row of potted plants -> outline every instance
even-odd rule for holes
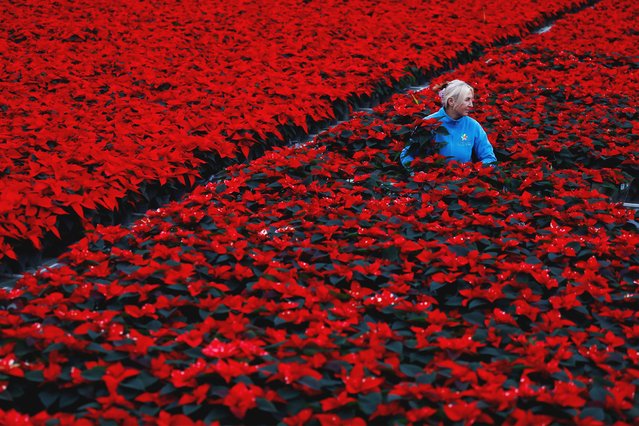
[[[604,0],[592,9],[558,21],[551,31],[522,41],[520,45],[491,50],[485,57],[437,80],[461,77],[477,86],[477,118],[484,123],[500,157],[499,167],[451,163],[436,155],[415,161],[412,176],[396,160],[409,137],[427,137],[435,125],[421,118],[438,106],[435,91],[409,92],[333,128],[306,145],[276,148],[248,165],[230,166],[219,180],[198,187],[184,200],[150,212],[131,228],[99,226],[65,255],[57,267],[26,275],[15,288],[1,293],[0,406],[6,419],[28,423],[202,424],[259,423],[291,425],[392,423],[583,424],[631,424],[639,417],[636,384],[639,373],[637,295],[639,231],[632,223],[637,214],[608,199],[636,159],[633,132],[623,130],[635,117],[637,83],[623,58],[609,52],[606,42],[592,47],[585,21],[591,19],[617,43],[630,36],[622,25],[639,11],[635,3]],[[572,167],[561,152],[571,150]],[[569,131],[564,121],[577,120]],[[587,124],[597,116],[599,127]],[[571,47],[556,48],[568,39]]]

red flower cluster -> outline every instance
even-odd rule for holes
[[[142,3],[96,0],[79,6],[73,1],[64,0],[53,3],[7,2],[0,6],[0,18],[5,24],[0,33],[0,139],[3,154],[0,160],[0,257],[16,258],[15,248],[30,243],[38,250],[48,232],[58,237],[75,222],[66,215],[81,219],[87,229],[97,210],[112,212],[153,194],[144,188],[151,184],[176,186],[194,183],[201,167],[220,167],[236,158],[252,157],[270,145],[282,142],[292,128],[308,130],[308,123],[334,119],[337,102],[375,97],[379,89],[405,79],[408,85],[416,72],[449,66],[459,55],[526,32],[528,28],[584,0],[505,2],[468,1],[459,11],[438,3],[428,4],[415,0],[393,3],[381,1],[313,2],[296,0],[278,1],[209,2],[183,1],[178,8],[170,1],[155,2],[152,7]],[[450,35],[451,22],[464,22]],[[449,34],[444,38],[431,36],[438,33]]]
[[[524,39],[521,44],[495,49],[454,73],[477,87],[479,119],[490,133],[500,160],[499,168],[446,162],[437,155],[418,161],[409,177],[396,160],[417,120],[437,105],[432,92],[403,94],[326,132],[307,145],[274,149],[247,166],[231,166],[220,180],[197,188],[187,199],[150,213],[131,228],[99,227],[61,259],[60,266],[23,277],[16,288],[0,293],[0,412],[8,422],[42,424],[54,417],[64,423],[110,420],[121,423],[200,424],[222,423],[307,424],[427,423],[502,424],[634,424],[639,416],[639,315],[639,232],[630,222],[637,214],[609,201],[609,194],[637,161],[636,135],[631,127],[639,91],[631,61],[609,51],[608,40],[617,48],[626,40],[628,52],[637,50],[636,33],[626,23],[636,21],[639,7],[633,0],[603,0],[593,8],[556,22],[551,31]],[[586,22],[594,23],[604,37],[592,46]]]

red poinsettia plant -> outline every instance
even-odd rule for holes
[[[130,226],[98,226],[53,265],[24,276],[15,287],[0,291],[0,410],[5,423],[286,424],[450,423],[469,424],[633,424],[639,416],[637,284],[639,273],[637,213],[609,200],[611,192],[636,162],[637,153],[628,124],[635,116],[636,86],[627,60],[609,52],[605,40],[616,46],[625,38],[630,52],[636,48],[626,23],[639,11],[635,2],[605,1],[556,22],[551,32],[529,36],[516,45],[487,50],[484,58],[459,67],[454,75],[475,85],[478,99],[475,117],[484,124],[500,161],[499,168],[434,161],[409,176],[396,161],[418,119],[436,108],[436,94],[429,90],[401,94],[326,131],[309,143],[269,150],[250,164],[228,167],[214,180],[198,187],[184,199],[153,210]],[[591,34],[609,34],[593,46]],[[580,78],[590,71],[593,76],[586,85]]]

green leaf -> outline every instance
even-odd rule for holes
[[[166,383],[159,391],[159,394],[162,395],[167,395],[171,394],[176,391],[176,389],[174,385],[170,383]],[[227,388],[225,388],[225,393],[227,390]]]
[[[143,405],[138,408],[140,413],[149,416],[153,417],[157,417],[161,409],[160,407],[157,407],[149,405]]]
[[[9,386],[4,392],[0,392],[0,401],[13,401],[13,396],[14,390],[12,386]],[[23,389],[21,388],[16,388],[19,389]]]
[[[55,390],[53,390],[45,389],[38,394],[38,397],[44,406],[48,409],[56,402],[59,396],[59,393]]]
[[[627,411],[627,414],[628,418],[639,418],[639,407],[636,406],[636,403],[631,409]]]
[[[400,255],[400,251],[398,247],[394,246],[393,246],[382,249],[382,254],[383,258],[384,258],[391,262],[396,262],[400,260],[401,259]]]
[[[28,381],[42,383],[40,382],[44,382],[43,372],[40,370],[36,370],[38,371],[29,371],[25,372],[24,376]]]
[[[46,347],[42,352],[43,354],[47,354],[54,351],[61,351],[65,349],[65,345],[61,343],[55,343]]]
[[[256,403],[258,408],[263,411],[266,412],[272,413],[276,413],[279,411],[275,405],[270,401],[264,398],[256,398]]]
[[[496,360],[506,360],[510,361],[513,357],[506,352],[493,347],[483,347],[478,349],[478,353],[482,355],[489,356],[495,359]]]
[[[74,391],[66,391],[61,394],[59,404],[60,408],[68,408],[74,405],[80,398],[80,396],[78,392]]]
[[[281,387],[283,388],[278,389],[277,392],[279,396],[285,400],[291,400],[296,398],[300,396],[300,392],[294,389]]]
[[[439,126],[435,131],[435,133],[442,135],[448,135],[449,133],[445,126]]]
[[[204,424],[210,424],[222,421],[222,425],[223,424],[229,424],[228,419],[228,412],[226,408],[217,406],[212,406],[209,410],[207,415],[204,419]]]
[[[16,357],[21,358],[28,356],[34,352],[35,352],[35,350],[33,346],[27,344],[26,341],[20,340],[18,340],[13,351]]]
[[[108,353],[110,351],[108,351],[101,346],[100,344],[93,342],[91,342],[87,347],[88,350],[98,352],[104,354]]]
[[[127,275],[130,275],[137,271],[140,267],[135,265],[120,263],[118,263],[115,267],[115,269]]]
[[[121,361],[129,358],[131,356],[127,353],[118,351],[112,351],[108,353],[104,356],[104,360],[111,363]]]
[[[197,404],[188,404],[182,406],[182,411],[184,415],[189,416],[197,411],[202,407],[201,405]]]
[[[88,370],[82,371],[81,376],[85,379],[89,381],[100,381],[104,375],[106,370],[104,366],[97,366]]]
[[[600,386],[594,386],[590,389],[589,393],[590,397],[595,401],[604,403],[606,399],[606,396],[610,394],[609,393],[606,389]]]
[[[403,353],[403,344],[399,341],[394,341],[386,344],[386,348],[400,355],[404,354]]]
[[[434,292],[438,291],[437,290],[446,286],[446,283],[440,283],[436,281],[432,281],[429,286],[431,291]]]
[[[599,421],[604,422],[605,420],[605,414],[604,410],[600,407],[587,407],[582,410],[580,417],[581,418],[583,419],[589,417]]]
[[[173,343],[174,344],[170,344],[161,346],[149,346],[148,348],[149,352],[153,350],[163,352],[170,353],[174,351],[177,344]]]
[[[308,376],[304,376],[299,379],[298,382],[314,390],[321,390],[322,386],[322,382],[312,377]]]
[[[370,415],[374,413],[382,402],[382,394],[379,392],[374,392],[367,394],[358,396],[358,404],[360,408],[366,415]]]
[[[470,309],[474,309],[479,308],[488,304],[488,301],[483,299],[472,299],[468,304],[468,308]]]
[[[400,367],[400,371],[407,376],[412,378],[417,376],[422,373],[423,373],[424,369],[420,367],[412,364],[401,364]]]
[[[138,375],[139,376],[132,377],[122,382],[121,385],[123,387],[135,390],[144,392],[147,388],[147,383]]]

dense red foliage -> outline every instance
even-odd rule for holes
[[[436,107],[436,92],[407,93],[333,128],[304,146],[273,149],[247,166],[231,166],[221,180],[196,189],[186,200],[152,212],[132,227],[99,227],[69,251],[58,267],[25,276],[15,289],[1,293],[0,406],[7,422],[44,424],[46,419],[172,424],[282,423],[287,425],[392,423],[407,424],[634,424],[639,417],[637,383],[639,376],[639,232],[630,222],[637,214],[609,201],[608,197],[627,176],[619,169],[637,166],[637,63],[617,51],[635,55],[639,36],[629,23],[638,21],[639,7],[634,1],[603,1],[595,7],[558,21],[550,32],[525,38],[520,44],[488,51],[484,57],[436,80],[463,78],[478,88],[477,117],[487,128],[500,159],[499,168],[447,162],[437,155],[417,161],[411,177],[398,165],[397,157],[418,119]],[[596,45],[590,41],[594,33],[602,35]]]
[[[373,1],[207,1],[155,2],[95,0],[81,3],[65,0],[53,2],[4,2],[0,7],[0,78],[0,148],[3,153],[0,163],[0,257],[15,258],[14,245],[28,241],[38,250],[47,231],[57,235],[69,226],[59,223],[66,214],[83,219],[98,209],[117,210],[120,204],[149,196],[144,189],[145,183],[194,183],[204,159],[214,166],[241,159],[281,141],[286,126],[307,129],[309,121],[334,119],[334,102],[354,96],[371,97],[381,88],[421,70],[440,69],[479,47],[525,33],[526,29],[584,0],[505,2],[470,1],[460,9],[441,3],[412,0],[399,2]],[[454,32],[449,31],[452,22],[459,22]]]

